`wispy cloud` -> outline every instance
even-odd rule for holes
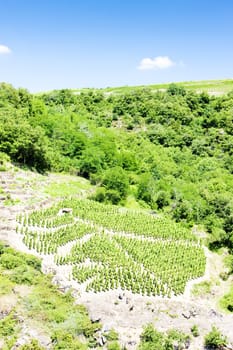
[[[141,61],[139,67],[138,65],[138,69],[143,70],[152,70],[167,69],[177,64],[173,61],[167,56],[158,56],[154,58],[143,58]]]
[[[3,54],[7,54],[11,53],[11,49],[7,46],[3,45],[0,45],[0,55]]]

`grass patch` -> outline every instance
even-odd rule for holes
[[[58,291],[55,286],[52,285],[49,279],[43,276],[43,285],[39,284],[35,287],[30,295],[24,298],[22,311],[27,319],[41,325],[42,321],[43,328],[52,338],[56,345],[54,349],[88,349],[88,341],[91,341],[95,332],[101,328],[100,323],[92,323],[89,318],[85,307],[78,305],[74,305],[73,300],[70,294],[63,294]],[[83,334],[87,339],[87,344],[81,344],[79,337]]]
[[[17,339],[18,334],[20,330],[20,327],[19,322],[15,316],[14,310],[7,315],[7,316],[0,320],[0,337],[4,342],[4,346],[0,349],[4,350],[8,350],[12,349],[12,348],[15,343]]]
[[[140,205],[133,195],[129,195],[126,199],[124,206],[127,208],[132,209],[141,209],[141,206]]]
[[[215,92],[224,94],[230,92],[233,88],[233,79],[226,79],[224,80],[214,80],[196,81],[178,82],[174,82],[176,85],[184,87],[186,89],[195,90],[199,92],[201,91],[206,92]],[[120,94],[127,93],[139,90],[148,89],[154,90],[155,92],[161,90],[165,90],[169,87],[170,83],[165,83],[163,84],[144,85],[134,86],[110,87],[103,89],[79,89],[71,90],[75,93],[78,93],[92,91],[96,92],[100,91],[107,94],[115,93],[113,94]]]
[[[13,199],[9,196],[11,195],[7,195],[7,197],[4,201],[4,205],[7,206],[12,206],[21,202],[20,201],[19,199]]]
[[[192,293],[192,294],[196,296],[200,296],[208,294],[211,292],[212,283],[209,281],[204,281],[200,283],[193,286]]]
[[[52,197],[56,198],[59,197],[64,197],[77,195],[81,193],[83,191],[87,190],[91,188],[89,181],[79,177],[76,178],[67,176],[63,176],[61,175],[59,180],[51,183],[45,187],[44,192]]]
[[[0,296],[6,295],[11,293],[15,285],[8,277],[8,276],[3,274],[2,269],[0,269]]]

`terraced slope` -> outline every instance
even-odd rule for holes
[[[145,212],[128,210],[122,208],[104,205],[85,199],[77,199],[73,198],[61,201],[44,210],[34,211],[28,215],[19,215],[17,232],[23,236],[23,241],[28,248],[34,250],[40,254],[47,255],[56,254],[55,261],[57,265],[72,266],[72,278],[76,280],[82,290],[85,283],[85,291],[100,292],[119,288],[143,295],[152,295],[171,296],[180,294],[184,292],[187,281],[197,278],[203,275],[205,271],[205,258],[204,251],[195,237],[190,231],[167,219],[161,218]],[[69,250],[65,249],[69,244]]]

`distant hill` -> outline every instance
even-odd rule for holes
[[[216,95],[216,96],[225,94],[232,90],[233,90],[233,79],[224,79],[222,80],[208,80],[179,82],[175,82],[176,85],[184,87],[186,89],[193,90],[197,92],[206,92],[212,95]],[[161,90],[161,91],[165,90],[169,87],[171,83],[166,83],[162,84],[145,85],[131,86],[113,87],[109,87],[102,89],[90,89],[86,88],[82,89],[74,89],[73,91],[78,93],[83,92],[90,90],[100,90],[107,93],[121,93],[148,88],[156,91]]]

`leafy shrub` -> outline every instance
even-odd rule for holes
[[[25,263],[30,266],[39,271],[41,271],[41,260],[36,257],[27,254],[25,257]]]
[[[0,336],[4,336],[3,337],[12,335],[15,331],[15,328],[17,324],[17,321],[15,317],[13,312],[10,313],[10,314],[5,317],[1,320],[0,321]]]
[[[22,259],[19,257],[11,254],[5,253],[3,255],[2,253],[0,264],[5,268],[10,270],[15,268],[21,265],[22,263]]]
[[[204,341],[204,345],[209,349],[220,349],[225,346],[227,345],[227,338],[221,334],[221,332],[214,326],[212,326],[212,328],[210,332],[205,336]]]
[[[226,309],[231,312],[233,312],[233,287],[231,287],[231,289],[229,293],[223,296],[223,297],[220,301],[221,306],[225,309]]]
[[[1,269],[0,272],[0,296],[2,295],[9,294],[12,290],[14,286],[14,285],[9,279],[9,278],[1,273]]]
[[[0,171],[5,171],[7,170],[7,166],[6,163],[9,162],[10,162],[10,157],[6,154],[2,152],[0,152]]]
[[[7,247],[2,244],[1,243],[0,250],[0,254],[2,254],[1,258],[0,263],[3,267],[10,270],[25,264],[30,266],[34,268],[39,271],[40,271],[41,267],[41,261],[37,258],[31,255],[20,253],[9,247]]]
[[[199,330],[197,326],[198,325],[193,325],[191,328],[192,335],[195,337],[198,337],[200,333],[199,334]]]
[[[127,194],[129,187],[129,179],[127,173],[120,167],[113,167],[115,168],[110,168],[104,172],[103,185],[107,190],[113,190],[119,193],[119,197],[124,199]]]
[[[188,347],[188,346],[190,342],[190,337],[184,333],[180,331],[175,329],[172,329],[167,332],[167,337],[165,341],[165,350],[167,350],[174,349],[175,345],[177,350],[181,350]]]
[[[107,340],[111,341],[118,340],[119,338],[118,334],[114,329],[110,329],[110,330],[105,336]]]
[[[52,337],[53,349],[56,350],[68,350],[66,349],[73,350],[85,350],[87,349],[86,345],[82,344],[79,340],[69,333],[67,332],[61,331],[57,331],[53,333],[51,339]]]
[[[141,336],[141,342],[139,346],[139,350],[159,349],[163,349],[164,345],[164,338],[162,334],[155,329],[154,328],[152,324],[150,324],[145,327],[143,332]]]
[[[40,276],[39,272],[34,269],[30,266],[24,264],[20,266],[19,266],[14,269],[9,277],[10,280],[18,284],[25,284],[30,285],[37,284],[38,282],[38,277]]]
[[[121,348],[118,342],[117,341],[113,341],[111,342],[107,345],[107,349],[110,350],[121,350]]]
[[[152,324],[150,324],[145,327],[143,332],[141,336],[141,341],[139,346],[139,350],[172,350],[174,349],[181,350],[189,347],[190,339],[190,337],[182,332],[178,330],[174,329],[169,330],[168,332],[164,334],[160,332],[159,332],[154,328]]]
[[[25,344],[23,345],[18,348],[18,350],[45,350],[45,348],[41,346],[37,340],[35,339],[33,339],[29,342],[31,343]]]

